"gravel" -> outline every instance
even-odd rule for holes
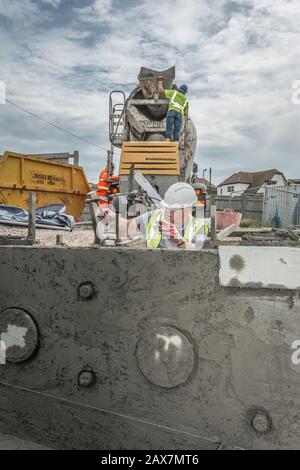
[[[88,246],[94,243],[94,233],[90,224],[86,226],[79,226],[74,228],[73,231],[69,231],[46,229],[36,229],[36,238],[41,246],[51,246],[56,245],[56,236],[58,235],[62,236],[62,242],[68,246]],[[22,227],[4,225],[0,224],[0,237],[27,237],[28,232],[27,228],[20,228]]]

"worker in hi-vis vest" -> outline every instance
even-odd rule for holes
[[[111,191],[112,184],[119,181],[118,177],[113,175],[114,169],[114,165],[112,162],[111,167],[110,173],[109,175],[108,165],[102,170],[99,176],[99,178],[97,186],[97,197],[101,197],[102,199],[103,200],[99,201],[99,205],[103,207],[106,207],[108,203],[108,197]]]
[[[119,218],[119,233],[123,233],[125,237],[135,238],[141,236],[146,240],[148,248],[183,249],[201,249],[208,235],[208,226],[204,216],[204,209],[197,204],[197,197],[194,188],[190,185],[184,182],[179,182],[170,186],[159,206],[148,212],[145,206],[145,212],[135,218],[129,219]],[[108,223],[115,223],[116,217],[112,210],[106,208],[104,212]]]
[[[188,90],[187,85],[183,84],[180,86],[178,90],[165,90],[163,87],[163,83],[164,77],[158,77],[159,89],[160,94],[164,94],[169,101],[169,106],[166,118],[166,131],[165,135],[167,140],[179,141],[180,137],[180,133],[182,122],[183,117],[188,115],[189,107],[188,101],[186,97]]]

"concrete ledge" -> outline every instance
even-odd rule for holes
[[[262,288],[300,290],[300,249],[288,247],[272,247],[250,246],[237,247],[225,246],[220,246],[219,250],[220,262],[220,285],[225,286],[239,287]]]

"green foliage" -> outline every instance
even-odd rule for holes
[[[262,223],[258,221],[253,219],[243,218],[240,224],[240,227],[243,228],[256,228],[267,227],[274,228],[274,224],[270,223]]]

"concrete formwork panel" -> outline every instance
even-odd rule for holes
[[[10,346],[6,351],[6,364],[0,365],[0,430],[52,447],[65,448],[154,448],[158,449],[271,448],[298,448],[300,443],[299,406],[300,367],[293,344],[300,338],[300,294],[293,290],[223,287],[219,286],[219,260],[217,251],[184,251],[116,249],[94,247],[84,248],[0,247],[0,338],[10,338]]]

